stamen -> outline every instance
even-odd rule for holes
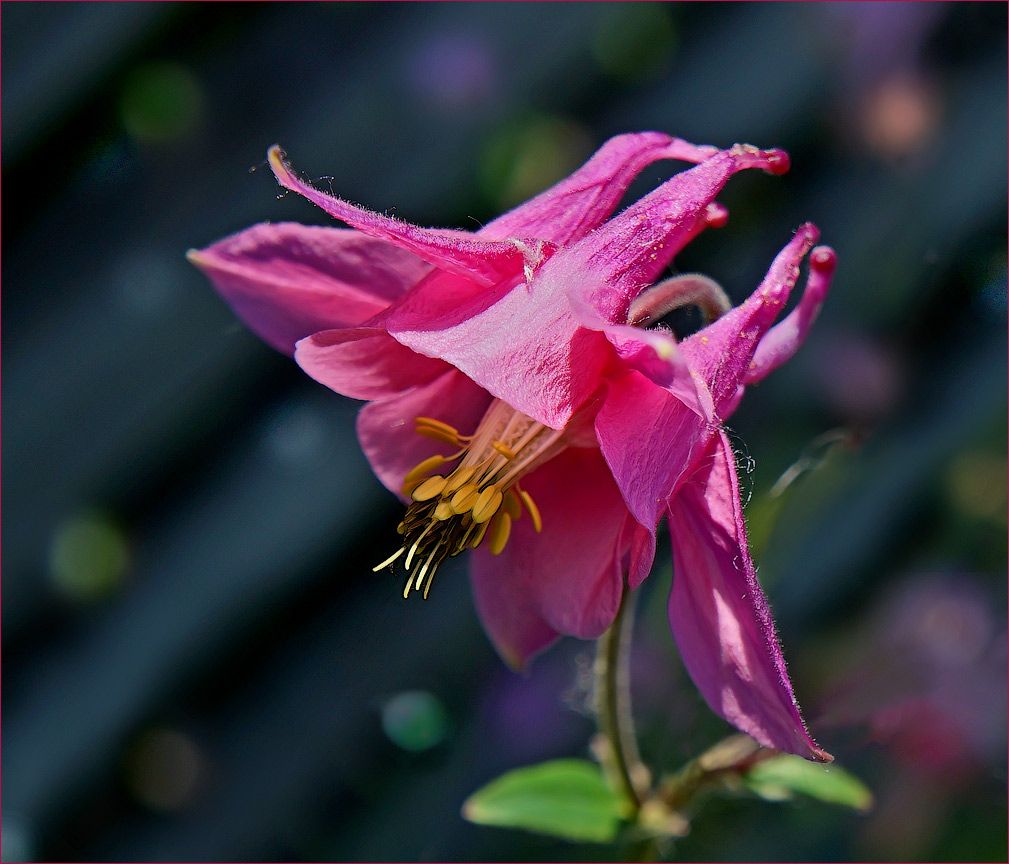
[[[485,522],[479,525],[479,529],[476,535],[470,544],[470,548],[476,549],[482,542],[489,526],[489,522]]]
[[[522,505],[520,500],[514,489],[510,489],[505,495],[503,505],[509,516],[514,520],[520,518],[522,510]]]
[[[499,555],[503,550],[509,537],[512,523],[512,517],[506,512],[501,512],[494,520],[490,530],[489,549],[492,555]]]
[[[431,521],[413,543],[404,562],[405,569],[409,570],[414,556],[421,542],[431,529],[435,526],[436,522]]]
[[[455,515],[456,515],[449,501],[441,500],[437,505],[434,511],[433,518],[439,521],[445,521]]]
[[[501,441],[493,441],[491,447],[511,462],[517,458],[517,455]]]
[[[474,485],[470,484],[463,487],[457,491],[451,500],[450,504],[451,508],[456,514],[461,515],[471,511],[479,496],[479,489]]]
[[[373,567],[373,572],[377,572],[385,568],[394,562],[406,551],[404,548],[400,548],[399,550],[377,566]]]
[[[434,475],[427,479],[415,489],[412,495],[413,499],[418,502],[422,502],[432,499],[440,494],[444,488],[448,479],[440,475]]]
[[[537,506],[527,491],[520,488],[516,487],[517,492],[529,513],[532,519],[534,530],[539,534],[542,530],[542,518]]]
[[[454,446],[460,446],[461,442],[458,435],[436,428],[424,426],[418,426],[415,430],[416,433],[424,437]]]
[[[450,425],[441,421],[429,417],[421,416],[413,418],[419,434],[421,427],[425,427],[439,430],[458,439],[459,437],[458,430]]]
[[[469,466],[471,467],[460,468],[453,472],[448,479],[442,494],[447,495],[451,494],[465,485],[470,479],[476,471],[476,466]]]
[[[474,522],[481,523],[487,522],[497,511],[500,507],[503,500],[503,496],[500,490],[492,484],[483,489],[473,507],[472,516]]]
[[[424,579],[425,575],[428,571],[434,558],[441,544],[437,544],[432,550],[421,569],[417,578],[416,584],[417,590],[420,590],[420,586]],[[433,579],[434,570],[435,568],[431,570],[431,576]]]
[[[403,482],[405,486],[413,481],[425,476],[430,471],[447,461],[446,457],[436,454],[424,460],[408,472],[405,476]]]

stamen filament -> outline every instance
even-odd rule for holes
[[[373,572],[377,572],[392,564],[394,562],[406,551],[404,548],[400,548],[399,550],[377,566],[373,567]]]

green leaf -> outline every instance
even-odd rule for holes
[[[826,765],[810,762],[798,756],[783,754],[756,764],[746,772],[743,778],[745,783],[752,791],[768,800],[787,800],[795,792],[823,801],[850,807],[864,812],[869,810],[873,803],[872,793],[860,780],[835,765]]]
[[[478,824],[514,828],[579,841],[605,843],[614,840],[620,825],[620,807],[617,799],[606,783],[598,766],[585,760],[563,759],[513,770],[497,778],[469,797],[462,807],[463,818]]]

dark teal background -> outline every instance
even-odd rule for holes
[[[815,803],[715,802],[674,851],[680,860],[1006,860],[1006,5],[997,3],[460,3],[359,4],[4,3],[3,8],[3,860],[622,860],[627,850],[572,845],[463,823],[458,810],[466,795],[506,769],[559,755],[584,755],[591,731],[582,684],[591,646],[569,640],[540,659],[526,679],[506,671],[479,630],[461,561],[442,567],[429,602],[401,599],[401,584],[370,568],[394,549],[399,507],[371,476],[353,437],[354,403],[330,393],[247,333],[183,253],[261,220],[327,223],[326,215],[277,187],[264,163],[267,146],[282,143],[295,166],[352,200],[421,224],[471,228],[571,171],[611,134],[652,128],[723,147],[739,140],[790,151],[788,176],[740,175],[725,191],[729,226],[702,236],[676,264],[717,278],[737,302],[750,292],[798,224],[813,219],[840,257],[835,286],[808,343],[791,363],[748,394],[730,426],[744,466],[752,540],[803,710],[818,741],[875,790],[878,807],[866,817]],[[671,572],[667,541],[641,599],[633,674],[643,747],[650,764],[670,770],[730,731],[706,709],[680,667],[663,614]],[[631,194],[651,189],[674,169],[668,162],[646,168]],[[800,459],[808,470],[778,499],[769,495],[779,477]]]

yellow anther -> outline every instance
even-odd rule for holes
[[[483,540],[489,526],[489,522],[485,522],[480,525],[478,530],[470,544],[470,548],[476,549]]]
[[[479,496],[479,488],[471,484],[463,487],[457,491],[451,500],[451,508],[456,514],[461,515],[470,511],[476,502]]]
[[[491,519],[501,506],[503,496],[500,490],[492,484],[483,489],[477,499],[473,506],[472,517],[475,523],[484,523]]]
[[[493,449],[510,461],[514,461],[518,456],[508,447],[504,443],[495,440],[491,444]]]
[[[432,470],[438,467],[446,461],[446,457],[439,455],[433,455],[420,463],[408,472],[405,476],[403,481],[404,487],[413,481],[422,478]]]
[[[438,428],[426,426],[418,426],[415,430],[416,433],[424,437],[428,438],[457,447],[462,445],[457,433],[453,431],[448,431]]]
[[[440,494],[446,484],[447,479],[439,474],[428,478],[413,491],[412,496],[414,500],[420,502],[432,499]]]
[[[501,512],[494,520],[490,529],[489,550],[494,555],[498,555],[504,549],[509,537],[511,528],[512,520],[511,516],[506,512]]]
[[[456,428],[442,421],[428,417],[421,416],[413,418],[418,430],[422,427],[439,430],[458,439],[460,434]]]
[[[465,485],[477,470],[475,466],[458,469],[451,474],[445,487],[443,494],[448,495],[453,493]]]
[[[534,530],[539,534],[542,529],[542,519],[538,508],[529,494],[526,490],[518,489],[518,494],[521,498],[533,521]]]
[[[513,488],[505,494],[503,505],[509,516],[514,520],[518,519],[521,515],[522,509],[522,505],[520,500]]]
[[[441,521],[445,521],[457,514],[455,514],[449,502],[444,499],[437,504],[433,515],[436,520]]]

